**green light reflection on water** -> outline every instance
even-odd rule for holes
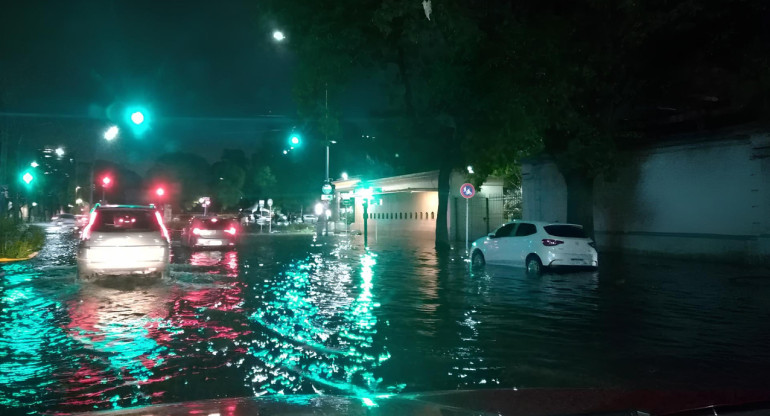
[[[376,255],[368,251],[361,256],[358,274],[360,281],[356,286],[353,270],[344,264],[318,255],[290,264],[282,274],[273,279],[266,279],[263,285],[263,304],[249,319],[274,335],[263,341],[254,343],[249,349],[251,355],[258,359],[246,379],[247,385],[251,385],[255,395],[297,393],[309,390],[307,384],[319,395],[326,391],[317,387],[335,390],[333,394],[345,394],[369,398],[383,380],[374,376],[377,368],[391,356],[384,345],[376,345],[374,338],[378,321],[374,311],[381,305],[373,301]],[[403,385],[390,387],[389,391],[403,389]],[[339,259],[339,253],[332,253],[332,258]]]
[[[3,277],[0,300],[0,358],[13,357],[13,362],[0,361],[0,383],[3,387],[0,391],[0,407],[36,406],[42,403],[55,379],[55,369],[53,365],[47,364],[49,355],[63,354],[68,340],[63,331],[55,325],[55,316],[62,304],[49,299],[33,287],[27,284],[38,276],[24,267],[12,266],[2,268],[8,273]],[[35,389],[21,387],[35,385]]]

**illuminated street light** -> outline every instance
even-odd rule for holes
[[[119,132],[119,130],[117,126],[111,126],[106,130],[104,134],[104,138],[108,141],[110,141],[114,140],[117,136]]]
[[[341,176],[342,180],[348,180],[348,174],[346,172],[342,172]]]
[[[473,167],[470,165],[468,165],[467,168],[468,173],[470,174],[474,174]]]
[[[283,154],[286,155],[288,152],[288,150],[283,150]]]
[[[77,205],[81,205],[83,202],[82,198],[77,198],[75,202]]]
[[[131,114],[131,120],[134,124],[139,125],[143,123],[145,118],[143,113],[139,111],[137,111]]]
[[[64,156],[65,152],[63,148],[61,147],[59,147],[55,149],[55,154],[59,157],[60,157]]]
[[[36,162],[34,161],[32,162],[31,162],[30,166],[34,168],[38,167],[40,165]]]
[[[273,32],[273,36],[274,40],[279,41],[279,42],[285,40],[285,36],[282,31],[277,30]]]
[[[324,212],[324,208],[325,208],[323,204],[319,202],[314,207],[314,211],[317,217],[320,217]]]

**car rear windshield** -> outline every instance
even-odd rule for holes
[[[233,225],[233,219],[213,218],[210,219],[201,219],[202,226],[206,229],[213,230],[221,230],[229,227]]]
[[[581,227],[570,225],[549,225],[544,227],[545,231],[552,236],[572,238],[587,238],[586,234]]]
[[[120,232],[131,231],[140,232],[161,231],[160,226],[155,216],[154,211],[146,210],[133,210],[129,209],[123,210],[114,210],[98,210],[96,220],[92,227],[92,231],[105,232]]]

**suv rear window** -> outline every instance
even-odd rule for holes
[[[207,219],[199,219],[202,226],[209,230],[221,230],[229,227],[234,224],[234,220],[229,218],[209,218]]]
[[[571,225],[549,225],[544,227],[544,230],[549,234],[553,236],[561,237],[574,238],[587,238],[587,237],[582,227]]]
[[[124,210],[116,209],[110,209],[108,210],[98,210],[96,221],[93,225],[91,230],[101,232],[118,232],[133,231],[140,232],[161,231],[160,225],[155,217],[154,211],[146,210],[128,209]]]

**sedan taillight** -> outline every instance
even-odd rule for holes
[[[199,227],[198,229],[197,227],[193,229],[192,232],[195,235],[200,235],[201,231]]]
[[[554,239],[542,239],[542,244],[545,246],[554,246],[565,243],[563,241]]]
[[[229,234],[234,235],[236,234],[236,228],[232,226],[229,228],[224,230],[225,232]]]

